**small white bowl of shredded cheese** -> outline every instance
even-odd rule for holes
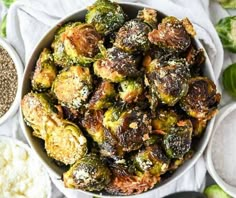
[[[0,197],[3,198],[51,198],[51,182],[48,174],[45,169],[35,157],[29,147],[21,141],[11,138],[0,136]]]

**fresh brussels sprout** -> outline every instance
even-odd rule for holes
[[[191,118],[191,120],[193,127],[193,135],[198,137],[201,136],[205,129],[207,125],[207,120],[203,119],[201,119]]]
[[[113,84],[107,81],[103,81],[99,86],[98,88],[94,93],[89,102],[89,108],[92,109],[98,110],[107,108],[111,106],[112,106],[116,93],[115,89]]]
[[[150,42],[160,47],[170,51],[181,52],[185,51],[190,45],[191,43],[191,36],[195,36],[195,32],[192,25],[187,18],[181,21],[176,18],[172,16],[168,17],[165,17],[162,21],[158,26],[158,28],[153,30],[153,31],[148,34],[148,39],[149,37]]]
[[[180,102],[180,105],[182,108],[189,116],[200,119],[204,119],[208,120],[210,119],[216,114],[217,110],[217,106],[219,103],[221,96],[219,93],[216,93],[216,87],[213,81],[212,81],[206,77],[194,77],[196,78],[191,78],[189,81],[189,89],[187,95],[182,98]]]
[[[142,10],[138,11],[138,13],[137,18],[142,20],[144,22],[148,24],[154,29],[157,27],[157,11],[153,9],[149,8],[145,8]]]
[[[102,59],[97,60],[93,65],[94,69],[94,73],[98,76],[106,80],[113,82],[119,82],[123,81],[127,77],[135,77],[141,73],[137,70],[138,61],[135,56],[124,52],[117,48],[113,47],[107,50],[107,52],[106,57]]]
[[[52,44],[54,60],[57,65],[64,67],[74,65],[82,64],[82,65],[94,62],[95,58],[99,51],[99,47],[98,46],[101,41],[102,43],[102,38],[93,26],[89,24],[85,24],[78,22],[73,23],[68,23],[61,27],[56,34],[54,40]]]
[[[163,103],[169,105],[169,106],[173,106],[187,93],[188,89],[188,80],[190,77],[190,73],[189,69],[187,65],[181,61],[177,60],[171,60],[173,61],[168,61],[167,65],[162,67],[156,67],[153,72],[147,73],[148,83],[147,85],[149,86],[152,98],[151,100],[156,100],[156,96]]]
[[[127,21],[119,30],[116,36],[115,42],[114,45],[115,46],[121,49],[126,52],[131,53],[138,51],[147,51],[150,47],[150,43],[148,39],[148,33],[152,31],[151,30],[150,26],[140,20],[136,19],[132,19],[134,20]]]
[[[87,150],[87,140],[83,135],[79,127],[73,123],[65,120],[61,120],[54,128],[54,130],[46,134],[45,143],[45,148],[48,155],[49,156],[60,162],[64,163],[66,165],[73,164],[79,159],[80,159],[86,154]]]
[[[45,48],[44,48],[40,55],[40,56],[36,64],[36,66],[35,70],[33,74],[32,81],[32,86],[33,90],[39,91],[43,91],[47,89],[51,88],[52,84],[55,79],[57,74],[57,70],[55,66],[53,61],[53,57],[49,49]]]
[[[111,179],[111,173],[107,166],[100,159],[96,154],[91,153],[91,154],[86,155],[81,159],[76,162],[68,171],[63,174],[63,178],[65,187],[78,189],[90,191],[99,191],[105,188],[109,183]]]
[[[219,185],[215,184],[213,185],[209,186],[204,190],[204,194],[208,197],[206,198],[230,198],[232,197],[228,195]]]
[[[148,147],[145,147],[147,148],[141,150],[135,155],[134,160],[134,164],[137,169],[142,172],[148,172],[153,175],[161,175],[165,173],[168,169],[169,164],[170,160],[169,159],[158,145],[152,145]]]
[[[224,48],[227,49],[232,52],[236,53],[236,16],[228,16],[230,17],[226,17],[220,20],[219,21],[215,26],[222,43]]]
[[[24,96],[21,102],[21,107],[24,118],[27,124],[28,125],[33,128],[33,135],[39,138],[44,139],[45,139],[47,133],[45,129],[47,126],[48,128],[50,124],[49,120],[54,120],[60,118],[60,117],[57,113],[57,112],[56,108],[52,105],[52,103],[47,95],[43,93],[34,93],[30,92]]]
[[[171,128],[169,132],[165,135],[163,141],[163,145],[167,155],[171,158],[181,158],[190,150],[192,139],[192,134],[193,128],[192,124],[190,120],[185,120],[183,121],[179,121],[175,127]]]
[[[88,97],[92,89],[92,78],[90,74],[89,68],[78,66],[71,66],[70,68],[66,68],[59,74],[57,76],[52,86],[52,90],[55,95],[60,103],[70,108],[78,109],[79,108],[88,100]]]
[[[97,0],[92,6],[88,7],[88,12],[85,17],[86,23],[92,24],[100,34],[108,35],[109,34],[113,32],[122,26],[125,21],[126,16],[121,7],[117,4],[108,0]]]
[[[223,75],[223,85],[225,89],[231,96],[236,97],[236,63],[230,65],[224,70]]]
[[[236,7],[236,1],[234,0],[218,0],[218,1],[224,8],[229,9],[235,9]]]
[[[107,110],[104,115],[103,124],[107,129],[111,131],[111,133],[115,136],[118,141],[119,145],[122,147],[123,151],[128,152],[139,149],[143,144],[143,142],[147,139],[151,129],[151,120],[149,119],[147,114],[135,109],[129,110],[123,110],[117,107],[112,107]]]
[[[125,102],[129,103],[136,102],[141,94],[143,93],[143,87],[142,82],[141,82],[137,80],[125,80],[120,83],[121,91],[119,93],[120,98]]]

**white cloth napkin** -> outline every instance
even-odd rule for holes
[[[47,30],[56,23],[61,18],[71,12],[91,4],[95,1],[93,0],[36,0],[19,0],[13,4],[8,11],[7,35],[7,39],[16,50],[25,64],[30,56],[34,47]],[[128,2],[138,2],[146,4],[167,14],[176,16],[180,18],[188,17],[194,24],[198,37],[203,43],[207,50],[208,55],[212,63],[216,79],[218,80],[222,71],[223,57],[223,50],[216,32],[208,16],[212,16],[214,20],[219,18],[222,14],[217,15],[216,13],[223,12],[217,3],[213,3],[209,7],[209,0],[193,0],[189,1],[183,0],[141,0],[139,1],[131,0]],[[167,186],[160,191],[156,191],[142,197],[151,197],[159,198],[171,193],[178,191],[189,190],[199,190],[204,181],[206,170],[203,158],[200,158],[196,165],[177,181]],[[18,117],[16,114],[14,117],[4,124],[0,126],[0,135],[4,134],[8,136],[12,136],[25,141],[18,123]],[[74,193],[73,191],[63,188],[62,184],[53,179],[53,181],[60,190],[69,198],[81,197],[86,198],[92,197],[79,193]],[[52,197],[55,198],[64,197],[54,187]],[[231,62],[232,54],[226,54],[227,61],[224,66]],[[1,6],[0,11],[6,11]],[[213,13],[208,11],[213,9]],[[230,100],[228,97],[226,101]],[[225,16],[228,13],[224,13]]]

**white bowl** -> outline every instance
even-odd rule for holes
[[[230,104],[229,104],[220,110],[220,113],[217,115],[215,124],[212,136],[208,145],[206,152],[206,162],[208,171],[212,177],[221,188],[226,192],[233,197],[236,197],[236,187],[233,186],[229,184],[222,178],[221,178],[220,174],[218,174],[215,168],[212,157],[212,152],[214,144],[213,145],[214,138],[216,133],[222,133],[222,137],[224,134],[226,137],[227,133],[227,130],[225,131],[220,130],[220,126],[221,127],[224,120],[228,116],[233,112],[236,111],[236,103],[232,103]],[[219,142],[219,144],[222,144],[222,142]],[[232,175],[235,177],[236,177],[236,175]],[[236,137],[236,132],[235,135]],[[218,159],[221,160],[223,159]]]
[[[18,55],[11,45],[8,43],[7,42],[7,41],[0,37],[0,46],[1,46],[7,51],[9,55],[12,59],[14,63],[17,73],[17,77],[18,83],[16,95],[14,100],[7,112],[1,117],[0,118],[0,125],[6,121],[9,118],[13,115],[15,114],[19,107],[20,97],[21,86],[22,82],[23,70],[23,66],[21,61]]]
[[[21,98],[30,91],[30,76],[33,70],[40,53],[44,47],[49,47],[54,38],[55,33],[61,25],[69,21],[76,21],[74,20],[84,21],[84,17],[86,13],[86,9],[81,9],[77,11],[70,14],[61,20],[46,33],[38,43],[33,51],[32,55],[27,64],[24,75],[23,80]],[[129,196],[125,196],[125,197],[137,197],[142,195],[147,194],[156,189],[160,189],[164,186],[173,182],[177,180],[195,164],[204,151],[210,138],[215,119],[213,118],[208,124],[206,130],[202,136],[201,139],[196,146],[196,150],[192,158],[186,162],[180,167],[168,178],[163,181],[152,189],[139,195]],[[55,179],[60,180],[64,170],[56,165],[51,158],[48,157],[44,149],[40,140],[32,135],[32,129],[26,125],[23,118],[22,111],[21,112],[20,121],[22,129],[26,138],[34,151],[36,152],[49,171],[51,176],[55,177]],[[133,19],[136,15],[138,10],[145,8],[150,8],[149,6],[141,4],[135,3],[120,3],[125,12]],[[213,69],[206,52],[205,53],[206,58],[204,70],[204,75],[208,77],[216,83],[215,79]],[[85,191],[74,189],[74,191],[83,192],[87,194],[92,196],[107,197],[124,197],[124,196],[117,196],[112,195],[108,194],[92,193]],[[203,48],[203,47],[199,40],[195,38],[195,43],[198,48]],[[163,13],[159,12],[159,14],[165,16]]]

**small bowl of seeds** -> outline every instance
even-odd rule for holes
[[[15,114],[18,109],[19,105],[20,97],[20,88],[23,72],[23,66],[21,61],[18,55],[11,45],[6,42],[8,41],[6,41],[0,37],[0,125],[3,123],[9,118]]]

